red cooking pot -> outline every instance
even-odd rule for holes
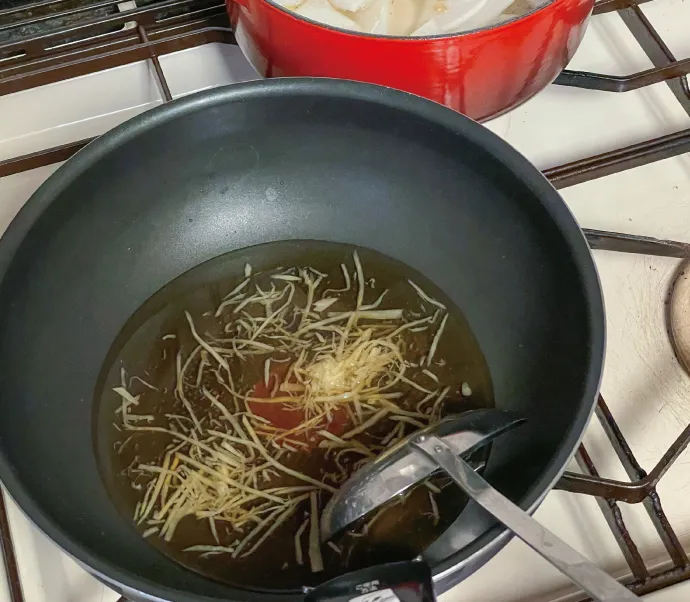
[[[264,77],[299,76],[332,77],[374,83],[410,92],[446,105],[477,120],[486,120],[517,106],[551,83],[572,57],[582,38],[595,0],[555,0],[527,14],[491,27],[456,34],[411,38],[356,33],[332,27],[298,16],[270,0],[225,0],[238,44],[253,67]]]

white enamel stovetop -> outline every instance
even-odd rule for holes
[[[650,469],[690,420],[690,379],[676,363],[665,331],[664,299],[678,260],[599,252],[595,254],[605,296],[608,326],[608,346],[602,393],[643,468]],[[518,148],[541,169],[689,127],[690,120],[664,83],[643,90],[620,95],[552,86],[524,106],[486,126]],[[122,121],[161,102],[153,75],[146,63],[139,63],[0,98],[0,160],[101,133]],[[562,194],[582,226],[690,241],[690,155],[664,161],[566,189]],[[114,602],[118,595],[102,587],[37,531],[10,501],[10,518],[27,602]],[[513,541],[485,567],[443,597],[441,602],[554,602],[574,592],[566,580],[521,543]],[[617,577],[626,573],[624,561],[594,499],[561,492],[551,492],[535,517],[596,563]],[[234,46],[209,45],[163,57],[161,62],[175,97],[200,89],[257,77]],[[570,68],[622,75],[652,66],[615,14],[596,16]],[[690,551],[690,452],[685,452],[658,486],[664,508],[686,549]],[[643,8],[677,57],[690,57],[690,2],[686,0],[654,0]],[[52,166],[0,179],[0,232],[4,229],[28,197],[57,166]],[[664,549],[642,507],[620,506],[644,559],[653,565],[668,561]],[[625,473],[613,454],[600,427],[593,421],[584,439],[601,475],[626,480]],[[689,602],[689,582],[644,598],[648,602]],[[0,602],[10,600],[4,581],[0,577]]]

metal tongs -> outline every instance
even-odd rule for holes
[[[449,418],[419,431],[402,441],[352,476],[332,498],[322,514],[321,523],[322,540],[327,540],[364,516],[440,470],[444,471],[471,499],[492,515],[529,546],[578,585],[595,600],[602,602],[627,602],[641,600],[624,586],[597,567],[540,524],[528,514],[493,488],[462,459],[504,433],[525,422],[514,414],[494,409],[472,410]]]

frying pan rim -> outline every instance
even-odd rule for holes
[[[451,131],[483,149],[506,168],[533,193],[558,229],[560,236],[569,249],[574,267],[580,278],[589,326],[589,354],[583,386],[582,403],[555,456],[518,504],[530,513],[535,510],[565,470],[568,462],[575,452],[594,409],[602,375],[605,344],[605,323],[603,299],[599,279],[589,246],[573,215],[556,190],[541,173],[509,144],[476,122],[439,104],[409,93],[371,84],[326,78],[277,78],[238,83],[199,92],[152,109],[129,120],[91,142],[51,175],[22,207],[0,239],[0,297],[13,258],[35,222],[64,189],[104,155],[141,134],[199,109],[251,100],[256,97],[294,95],[320,100],[327,98],[374,103],[415,116]],[[152,581],[122,568],[78,542],[34,500],[13,470],[8,459],[0,447],[0,481],[28,518],[67,553],[108,583],[153,598],[186,602],[196,600],[224,600],[229,598],[190,594]],[[507,529],[497,525],[432,569],[439,593],[458,582],[452,578],[458,569],[498,550],[508,539]],[[301,599],[301,594],[260,592],[227,586],[228,593],[235,599],[288,601]]]

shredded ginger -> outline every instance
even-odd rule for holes
[[[208,523],[209,539],[187,547],[185,551],[203,556],[226,554],[233,558],[254,554],[279,527],[295,519],[295,561],[300,564],[307,555],[314,572],[323,568],[318,531],[318,508],[350,474],[411,431],[439,420],[448,389],[433,372],[434,359],[447,317],[445,306],[427,295],[416,283],[408,282],[418,296],[420,310],[414,313],[386,305],[387,293],[373,290],[373,280],[367,280],[359,256],[354,252],[351,266],[341,264],[342,283],[311,268],[294,267],[266,276],[246,265],[243,280],[222,300],[211,317],[224,327],[221,335],[211,336],[202,326],[202,318],[185,311],[187,333],[165,334],[166,344],[179,346],[174,361],[175,385],[170,390],[181,412],[157,416],[135,413],[146,395],[163,394],[141,378],[125,379],[113,390],[120,398],[118,427],[130,438],[163,434],[170,442],[156,462],[134,464],[129,470],[142,494],[133,516],[147,536],[172,541],[181,521],[189,517]],[[318,447],[335,460],[338,471],[314,476],[300,471],[289,460],[297,454],[311,453],[308,434],[319,435]],[[279,428],[262,415],[261,404],[278,404],[304,418],[292,429]],[[416,362],[406,354],[407,334],[427,331],[431,349],[419,350]],[[260,382],[267,394],[257,395],[257,386],[242,381],[244,362],[260,364]],[[328,429],[338,411],[347,418],[344,430],[336,435]],[[411,408],[399,401],[412,390],[422,399]],[[195,346],[186,350],[180,341],[191,337]],[[307,554],[302,551],[302,535],[308,530]],[[376,427],[378,436],[360,439]],[[131,391],[127,384],[145,386]]]

